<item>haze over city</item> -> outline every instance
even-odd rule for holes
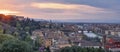
[[[12,15],[24,16],[37,19],[53,20],[57,21],[72,22],[100,22],[115,23],[119,23],[120,21],[120,5],[119,7],[120,3],[120,0],[0,0],[1,5],[2,4],[0,8],[0,12],[1,14]]]

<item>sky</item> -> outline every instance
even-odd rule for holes
[[[40,19],[51,20],[65,22],[100,22],[115,23],[120,23],[120,0],[0,0],[0,13],[8,15],[14,15],[23,16],[36,19]]]

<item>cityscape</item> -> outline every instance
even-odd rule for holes
[[[10,1],[6,0],[0,0],[1,5],[0,8],[0,52],[120,52],[120,9],[119,4],[120,6],[120,1],[116,0],[90,0],[92,1],[84,0],[56,0],[45,0],[47,1],[41,0],[14,0]]]

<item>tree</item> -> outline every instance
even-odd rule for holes
[[[38,50],[41,45],[42,47],[43,42],[40,36],[36,36],[35,40],[33,40],[33,48],[34,50]]]
[[[8,34],[0,34],[0,44],[7,40],[14,39],[16,39],[14,37]]]
[[[3,34],[7,33],[6,32],[6,29],[3,29]]]
[[[28,27],[25,27],[25,31],[28,32],[29,32],[30,28],[31,27],[26,26]]]
[[[33,52],[32,47],[33,46],[31,46],[27,43],[23,41],[17,40],[9,40],[4,42],[3,41],[1,48],[1,52]]]
[[[0,52],[1,52],[1,43],[0,45]]]
[[[51,52],[50,49],[50,47],[47,47],[46,50],[46,52]]]
[[[19,38],[19,32],[15,31],[12,35],[16,38]]]
[[[25,41],[29,43],[30,44],[32,44],[33,40],[32,40],[30,35],[26,35],[28,36],[25,38]]]
[[[0,24],[0,33],[3,33],[3,31],[1,23]]]

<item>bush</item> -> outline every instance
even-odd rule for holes
[[[8,34],[0,34],[0,44],[3,44],[1,43],[7,40],[14,39],[16,39],[14,37]]]
[[[17,40],[11,40],[3,42],[1,48],[1,52],[34,52],[32,50],[32,46],[31,46],[27,43],[23,41]]]

